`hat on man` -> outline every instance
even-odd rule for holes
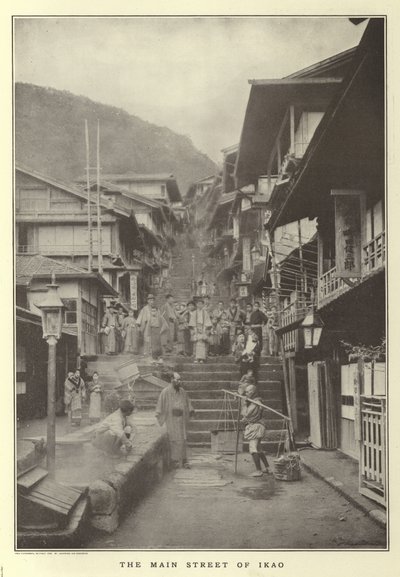
[[[154,295],[153,294],[149,294],[147,297],[147,300],[154,299]]]

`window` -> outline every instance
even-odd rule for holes
[[[64,324],[76,324],[77,322],[77,299],[62,299],[65,308],[64,309]]]
[[[82,331],[92,335],[97,335],[97,307],[91,304],[83,298],[82,300]]]

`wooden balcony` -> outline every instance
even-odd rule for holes
[[[283,327],[288,326],[304,318],[311,305],[311,301],[300,297],[288,305],[282,310],[281,319],[281,326]]]
[[[40,254],[44,256],[77,256],[88,255],[88,244],[79,245],[71,244],[67,244],[65,245],[18,245],[17,252],[20,254]],[[111,249],[110,245],[104,245],[103,243],[102,250],[103,255],[111,253]],[[95,241],[92,246],[93,254],[97,254],[97,244]]]
[[[363,273],[368,274],[371,272],[381,269],[385,264],[385,230],[363,246]]]
[[[376,272],[384,268],[385,264],[385,232],[382,232],[373,239],[364,244],[362,251],[363,260],[362,261],[362,274],[361,279],[349,279],[353,282],[361,282],[372,273]],[[345,283],[341,278],[337,278],[333,275],[336,271],[336,267],[333,267],[319,278],[318,289],[318,308],[325,305],[350,289],[350,286]]]

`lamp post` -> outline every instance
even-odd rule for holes
[[[313,310],[310,310],[302,322],[301,326],[303,330],[304,338],[304,348],[309,349],[314,348],[318,346],[324,325],[324,324],[319,314]]]
[[[47,285],[48,291],[44,300],[38,307],[41,311],[42,317],[43,338],[47,341],[48,347],[47,399],[47,468],[50,475],[54,475],[55,469],[55,438],[56,426],[55,397],[56,375],[56,348],[57,342],[61,336],[62,326],[62,311],[64,306],[58,294],[58,286],[55,282],[55,276],[53,272],[52,279],[52,283]]]

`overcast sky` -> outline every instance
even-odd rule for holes
[[[166,126],[179,133],[189,135],[196,146],[216,161],[220,161],[220,149],[238,142],[250,88],[247,80],[253,78],[279,78],[358,44],[367,23],[354,26],[347,18],[251,18],[125,18],[20,18],[15,21],[15,80],[69,91],[103,103],[121,107],[147,121]]]

